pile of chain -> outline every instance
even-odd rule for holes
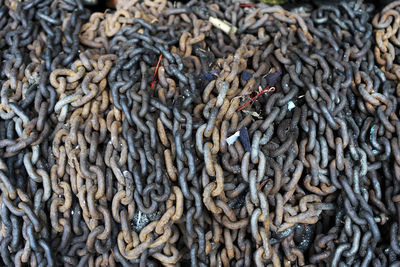
[[[19,266],[26,264],[33,266],[54,266],[56,262],[56,249],[63,240],[65,244],[68,234],[61,240],[50,224],[49,210],[51,201],[58,198],[57,183],[50,178],[50,166],[54,165],[55,159],[51,151],[53,131],[57,124],[57,119],[54,115],[54,108],[57,101],[57,95],[49,80],[50,73],[55,69],[69,66],[77,55],[80,45],[78,34],[84,21],[88,19],[90,14],[79,2],[49,1],[0,1],[1,40],[0,44],[2,65],[0,76],[1,96],[0,119],[0,160],[1,198],[0,202],[1,218],[1,238],[0,249],[2,265]],[[69,208],[66,204],[63,209],[69,214]]]
[[[286,10],[281,7],[231,1],[191,1],[185,4],[161,0],[119,0],[115,10],[91,14],[79,0],[0,0],[0,58],[3,62],[0,74],[0,264],[12,266],[187,266],[400,266],[400,123],[398,117],[400,70],[400,0],[392,3],[376,14],[374,7],[360,0],[316,7],[309,12],[301,8]]]
[[[400,78],[399,67],[399,48],[400,44],[399,35],[400,9],[400,1],[395,1],[387,6],[373,18],[372,23],[374,27],[374,32],[375,42],[374,52],[377,65],[383,73],[384,81],[381,91],[390,101],[381,103],[376,108],[383,124],[386,130],[385,134],[387,139],[387,150],[389,150],[389,141],[392,152],[392,161],[382,163],[385,187],[384,192],[387,211],[391,219],[390,228],[386,228],[383,232],[385,239],[385,244],[382,248],[383,252],[388,254],[393,266],[400,266],[400,242],[399,238],[400,208],[400,177],[399,173],[400,167],[400,124],[397,107],[400,94],[399,82]],[[371,144],[375,146],[373,142],[377,138],[371,139]]]

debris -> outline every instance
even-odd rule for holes
[[[239,137],[242,144],[246,152],[250,152],[251,148],[250,144],[250,140],[248,132],[247,127],[243,126],[240,130],[240,135]]]
[[[230,145],[231,145],[238,139],[240,135],[240,131],[235,132],[233,135],[232,135],[226,139],[227,144]]]
[[[262,115],[261,117],[260,114],[256,112],[252,111],[244,110],[242,110],[243,112],[257,118],[262,119]]]
[[[154,74],[154,79],[151,84],[151,88],[153,88],[157,78],[157,74],[159,67],[162,57],[162,54],[160,54],[159,58]]]
[[[252,4],[240,4],[240,7],[253,7],[256,5]]]
[[[288,110],[290,111],[296,107],[295,103],[293,101],[289,101],[288,104]]]
[[[241,111],[243,109],[249,104],[252,102],[262,94],[265,92],[273,92],[275,91],[275,87],[268,87],[268,86],[262,90],[261,91],[261,87],[259,87],[259,91],[260,91],[257,95],[252,98],[241,107],[236,111]]]
[[[212,70],[209,72],[204,73],[201,77],[200,75],[200,80],[209,82],[215,80],[217,77],[220,71],[216,70]]]
[[[221,30],[227,34],[230,35],[230,34],[234,34],[237,32],[237,28],[234,26],[233,26],[228,22],[224,20],[224,21],[214,17],[210,16],[209,19],[210,23],[215,27]]]
[[[245,70],[242,72],[241,78],[245,81],[246,81],[253,77],[252,75]]]
[[[266,84],[262,86],[264,87],[268,86],[270,87],[275,86],[282,74],[281,72],[273,72],[275,73],[270,73],[265,76],[264,79],[263,79]]]

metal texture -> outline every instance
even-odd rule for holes
[[[400,222],[400,125],[398,117],[399,82],[400,78],[399,45],[400,1],[393,2],[377,13],[372,5],[359,0],[319,6],[308,12],[308,8],[287,10],[280,7],[229,1],[174,3],[165,0],[145,1],[128,0],[118,1],[115,10],[90,14],[78,0],[58,0],[0,1],[0,58],[2,62],[0,76],[0,265],[15,266],[355,266],[400,266],[399,226]]]

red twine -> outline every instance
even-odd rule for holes
[[[156,77],[160,63],[162,58],[162,54],[160,54],[159,58],[154,74],[154,79],[151,84],[151,89],[153,88],[156,81],[157,77]]]
[[[268,86],[261,91],[255,96],[250,100],[247,102],[241,107],[236,111],[241,111],[243,109],[249,104],[252,102],[262,94],[265,92],[273,92],[275,91],[275,87],[270,87]],[[261,87],[258,88],[261,89]]]
[[[255,5],[253,4],[240,4],[240,7],[252,7]]]

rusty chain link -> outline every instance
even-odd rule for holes
[[[368,266],[400,266],[399,226],[400,222],[400,127],[398,111],[400,73],[399,52],[400,1],[395,1],[380,10],[361,0],[342,2],[326,5],[286,7],[230,1],[190,1],[185,3],[162,0],[119,0],[115,9],[90,13],[79,0],[0,0],[0,58],[2,62],[0,77],[0,265],[17,266]]]

